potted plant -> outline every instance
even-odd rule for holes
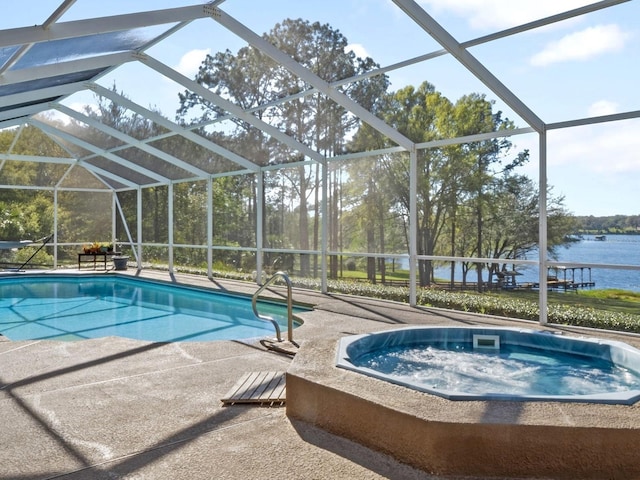
[[[90,247],[89,252],[89,253],[94,254],[100,253],[100,244],[97,242],[93,242]]]
[[[129,259],[129,256],[125,255],[116,255],[112,257],[112,258],[114,265],[114,269],[117,270],[127,270],[127,263]]]

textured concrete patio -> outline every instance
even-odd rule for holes
[[[222,342],[157,344],[120,338],[109,338],[72,342],[34,341],[11,342],[0,336],[0,479],[271,479],[440,479],[409,467],[388,456],[286,416],[284,407],[223,406],[220,400],[245,372],[266,370],[286,371],[292,360],[287,356],[267,351],[257,342]],[[343,335],[392,328],[404,323],[443,324],[514,324],[502,319],[415,308],[400,304],[345,296],[331,296],[296,290],[294,299],[317,306],[314,311],[300,315],[306,323],[295,331],[295,339],[304,345],[307,339],[336,339]],[[227,290],[253,292],[256,286],[239,282],[212,282],[202,277],[180,276],[178,280]],[[168,280],[169,275],[147,272],[143,275]]]

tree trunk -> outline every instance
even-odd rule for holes
[[[301,250],[309,250],[309,226],[308,209],[306,201],[307,195],[307,184],[304,166],[300,166],[299,170],[300,186],[299,184],[300,200],[299,216],[300,222],[300,246]],[[300,273],[302,277],[309,276],[310,270],[310,259],[308,254],[301,254],[300,259]]]
[[[480,205],[480,199],[478,199],[477,218],[477,251],[478,257],[482,257],[482,228],[483,224],[482,219],[482,213]],[[482,272],[483,274],[483,265],[481,261],[476,264],[477,274],[478,278],[477,285],[478,292],[482,293],[483,289]]]
[[[385,253],[384,228],[384,210],[381,208],[379,208],[379,227],[380,249],[380,253]],[[386,281],[386,265],[385,258],[381,257],[379,260],[379,268],[381,275],[381,281],[383,285]]]
[[[374,257],[367,257],[367,277],[369,281],[373,284],[377,284],[376,273],[376,262]],[[372,226],[367,226],[367,233],[366,231],[367,239],[367,251],[370,252],[374,250],[375,246],[375,236],[374,231]]]
[[[451,255],[453,258],[456,254],[455,244],[456,238],[456,213],[455,204],[454,202],[453,207],[451,226]],[[451,262],[450,271],[450,284],[452,290],[455,283],[455,262]]]

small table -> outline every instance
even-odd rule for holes
[[[81,270],[81,263],[93,263],[93,269],[96,270],[98,263],[98,258],[103,265],[103,269],[106,270],[107,266],[107,255],[111,255],[113,252],[101,252],[99,253],[78,253],[78,270]]]

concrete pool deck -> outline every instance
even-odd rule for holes
[[[292,361],[288,356],[266,351],[258,342],[219,342],[159,344],[119,338],[110,338],[72,342],[31,341],[11,342],[0,336],[0,479],[112,479],[116,478],[145,479],[432,479],[442,478],[412,468],[392,458],[304,422],[287,417],[285,408],[236,405],[223,406],[220,400],[244,373],[252,371],[288,371]],[[411,308],[402,304],[348,296],[327,295],[295,289],[294,300],[316,305],[315,311],[300,315],[306,323],[294,332],[294,339],[302,344],[317,342],[327,345],[343,335],[368,332],[410,324],[523,326],[522,322],[439,310]],[[178,274],[178,281],[251,294],[256,285]],[[640,406],[622,407],[633,423],[640,425]],[[620,335],[606,335],[639,347],[640,338]],[[142,271],[142,277],[170,280],[167,273]]]

